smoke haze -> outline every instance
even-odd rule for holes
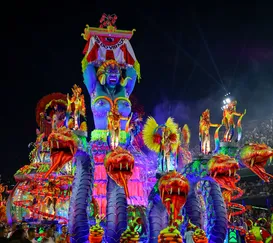
[[[272,116],[273,112],[273,51],[259,50],[255,49],[255,51],[251,50],[248,50],[244,62],[238,70],[236,79],[232,79],[227,77],[223,80],[231,80],[229,90],[238,102],[237,109],[238,112],[242,112],[246,109],[247,113],[243,120],[243,125],[252,120],[263,120]],[[169,116],[173,117],[180,127],[188,123],[192,135],[191,146],[195,146],[198,142],[198,124],[201,113],[208,108],[211,112],[211,123],[220,123],[222,118],[222,113],[221,109],[224,93],[217,89],[219,86],[215,85],[215,92],[206,98],[194,102],[181,99],[182,100],[172,100],[166,97],[163,98],[162,102],[156,105],[153,111],[153,115],[159,124],[164,123]]]

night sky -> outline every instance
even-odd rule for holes
[[[272,28],[273,24],[272,5],[267,1],[268,5],[249,1],[242,4],[237,1],[196,1],[179,1],[180,5],[173,4],[177,1],[103,1],[37,1],[31,4],[26,1],[13,1],[6,12],[7,16],[4,21],[5,27],[1,37],[3,53],[7,53],[7,57],[1,58],[5,64],[8,59],[8,77],[2,76],[1,89],[2,99],[1,132],[1,165],[0,174],[5,178],[9,178],[22,166],[28,163],[28,144],[36,139],[35,107],[40,98],[50,93],[57,92],[68,93],[75,82],[84,89],[87,104],[89,105],[89,97],[84,85],[81,70],[82,51],[86,43],[81,36],[86,24],[98,28],[100,18],[103,13],[111,14],[115,13],[118,17],[117,24],[118,29],[128,30],[137,29],[131,41],[132,45],[141,67],[142,78],[141,83],[136,85],[135,94],[144,106],[147,114],[155,115],[160,121],[171,113],[180,124],[188,123],[194,132],[197,128],[197,121],[202,110],[207,107],[212,109],[212,114],[219,123],[222,96],[229,90],[239,100],[238,111],[247,108],[249,119],[257,119],[273,113],[272,104],[273,98],[273,35]],[[89,130],[92,130],[92,114],[88,108]],[[185,2],[193,2],[190,6]],[[165,112],[164,117],[159,113]]]

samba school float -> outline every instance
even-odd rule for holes
[[[134,30],[130,31],[118,30],[115,25],[117,16],[104,14],[101,19],[99,28],[86,27],[83,36],[86,41],[82,63],[84,82],[90,96],[95,129],[91,133],[90,142],[87,141],[86,107],[82,89],[77,85],[73,85],[72,94],[53,93],[42,98],[36,106],[36,120],[39,128],[36,132],[37,137],[30,155],[30,163],[17,171],[14,177],[18,183],[11,192],[6,204],[7,217],[8,221],[20,221],[24,219],[32,222],[57,221],[61,224],[68,224],[72,243],[105,242],[111,243],[120,242],[184,242],[188,231],[193,231],[193,242],[229,242],[228,230],[241,231],[229,222],[230,216],[242,214],[246,209],[242,206],[231,201],[241,196],[243,191],[236,185],[240,178],[237,172],[240,167],[247,167],[267,183],[271,175],[266,173],[264,167],[273,154],[273,150],[264,144],[250,144],[240,147],[242,132],[241,122],[245,113],[236,113],[236,101],[230,102],[224,110],[222,123],[218,124],[211,124],[209,110],[204,111],[200,118],[200,156],[193,159],[189,151],[190,133],[188,125],[181,127],[170,117],[164,124],[158,124],[154,118],[148,117],[144,122],[144,113],[131,95],[137,82],[140,78],[140,66],[130,43]],[[210,142],[210,127],[215,127],[215,151],[211,151]],[[235,137],[235,123],[234,116],[238,116],[237,132]],[[224,127],[225,132],[222,140],[218,137]],[[149,150],[154,152],[155,156],[151,156]]]

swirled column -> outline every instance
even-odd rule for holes
[[[227,231],[228,222],[227,217],[227,211],[225,205],[224,199],[223,199],[220,187],[217,182],[206,180],[208,181],[202,181],[201,184],[202,191],[206,206],[207,220],[207,228],[206,230],[208,238],[210,243],[223,243],[225,239]]]
[[[107,227],[106,225],[107,231],[106,235],[107,241],[109,243],[114,243],[119,242],[121,234],[126,230],[127,224],[127,200],[125,195],[124,188],[121,187],[117,185],[115,181],[114,181],[109,177],[108,176],[107,191]]]
[[[71,243],[85,243],[89,242],[88,238],[89,232],[88,211],[87,213],[88,202],[92,195],[93,181],[93,175],[94,177],[93,170],[94,166],[89,154],[86,152],[80,150],[75,154],[76,166],[76,170],[73,183],[73,188],[71,197],[70,201],[69,216],[69,231],[71,235]]]
[[[166,209],[164,205],[163,204],[158,191],[157,184],[156,184],[154,188],[152,190],[149,196],[149,202],[147,210],[148,224],[149,231],[148,232],[148,242],[151,243],[157,243],[158,241],[158,236],[160,233],[160,231],[168,226],[168,214]]]

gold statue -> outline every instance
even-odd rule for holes
[[[238,136],[240,139],[241,135],[241,121],[242,117],[246,114],[246,109],[243,114],[241,113],[236,112],[236,109],[237,101],[233,101],[228,104],[227,108],[224,109],[223,114],[222,124],[225,126],[226,130],[224,136],[224,142],[231,142],[232,138],[234,134],[235,124],[234,120],[234,116],[236,116],[240,117],[237,123],[238,131]],[[239,138],[238,140],[240,140]]]
[[[111,149],[113,149],[113,150],[118,147],[119,143],[120,131],[120,121],[123,120],[128,120],[126,127],[126,132],[128,132],[129,128],[129,124],[130,118],[122,117],[118,110],[118,104],[116,103],[115,102],[111,108],[111,110],[108,114],[108,130],[110,134],[111,144]]]
[[[85,105],[84,96],[82,93],[82,89],[78,86],[75,84],[72,89],[73,94],[72,95],[71,100],[68,93],[67,96],[67,104],[66,121],[67,125],[70,115],[72,111],[72,104],[74,104],[74,129],[77,130],[80,128],[80,115],[85,116],[86,114],[86,109]]]
[[[210,140],[210,131],[209,133],[210,127],[218,127],[221,125],[219,124],[212,124],[210,120],[210,110],[208,109],[206,109],[202,114],[200,117],[199,128],[199,140],[201,145],[201,149],[202,153],[207,154],[211,151]]]

